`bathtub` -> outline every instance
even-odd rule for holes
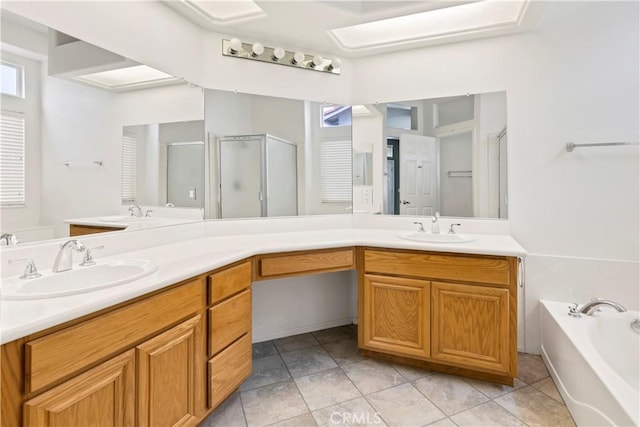
[[[620,313],[607,307],[595,315],[573,318],[568,315],[568,303],[541,301],[540,308],[541,344],[543,359],[576,423],[580,426],[601,426],[605,425],[620,426],[638,426],[640,422],[640,336],[630,328],[631,322],[640,315],[637,311]]]

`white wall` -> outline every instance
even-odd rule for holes
[[[639,3],[635,2],[549,2],[539,29],[532,33],[449,45],[362,59],[355,62],[353,99],[365,103],[501,91],[506,89],[509,136],[509,218],[513,235],[530,253],[526,289],[526,349],[533,352],[539,351],[538,299],[547,297],[584,302],[585,295],[607,297],[615,286],[631,308],[639,308],[639,288],[639,159],[637,147],[581,149],[569,154],[564,151],[565,142],[639,141],[639,52],[637,48]],[[598,268],[599,275],[584,267],[585,263]],[[554,275],[561,268],[563,275]]]

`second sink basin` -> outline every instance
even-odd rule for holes
[[[2,280],[1,299],[35,299],[59,297],[87,292],[131,282],[151,274],[158,270],[158,266],[150,261],[138,259],[129,259],[104,262],[100,262],[95,265],[87,267],[75,266],[72,270],[56,273],[45,271],[41,277],[32,279],[25,279],[15,278]]]
[[[403,232],[396,235],[399,237],[406,240],[410,240],[414,241],[432,243],[462,243],[474,241],[474,237],[468,235],[462,234],[451,234],[447,233],[435,234],[424,232]]]

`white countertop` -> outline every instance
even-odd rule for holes
[[[310,231],[277,232],[212,236],[167,243],[145,249],[129,251],[106,257],[95,256],[97,262],[121,259],[149,259],[160,267],[156,272],[135,282],[75,295],[55,298],[26,300],[0,300],[0,343],[5,343],[148,293],[257,254],[354,246],[364,246],[460,253],[512,256],[526,256],[526,251],[509,235],[474,234],[475,241],[465,243],[443,244],[412,242],[397,237],[398,230],[355,228],[351,227]]]

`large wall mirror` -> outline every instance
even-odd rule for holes
[[[401,215],[429,216],[439,212],[441,216],[492,218],[507,218],[507,151],[506,92],[497,92],[432,99],[408,100],[382,104],[353,106],[354,176],[362,175],[362,179],[354,179],[354,211]]]
[[[205,89],[205,129],[208,136],[208,165],[206,213],[208,218],[239,218],[352,213],[352,107],[298,100]]]

